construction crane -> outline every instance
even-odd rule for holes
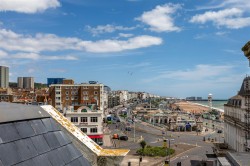
[[[245,149],[248,153],[250,150],[250,141],[249,143],[250,137],[250,81],[249,79],[245,79],[244,84],[244,95],[246,104],[245,115],[245,129],[244,127],[245,133]],[[249,67],[250,65],[250,41],[248,41],[244,46],[242,49],[242,50],[249,61]]]

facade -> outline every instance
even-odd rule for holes
[[[9,68],[4,66],[0,66],[0,88],[8,88],[9,86]]]
[[[108,108],[114,108],[112,107],[116,106],[120,105],[120,96],[118,96],[110,94],[108,97]]]
[[[18,77],[17,80],[18,84],[18,88],[29,89],[34,89],[34,77]]]
[[[81,106],[83,107],[80,107],[76,110],[75,111],[73,107],[69,107],[72,109],[67,110],[65,114],[66,118],[70,121],[76,126],[81,129],[82,132],[86,134],[93,140],[97,143],[100,144],[102,144],[103,140],[103,133],[102,124],[103,120],[102,113],[100,110],[94,110],[86,106]]]
[[[247,97],[245,92],[247,91],[249,85],[250,85],[250,77],[246,77],[243,81],[241,88],[238,94],[235,96],[229,99],[227,104],[224,105],[224,126],[224,130],[225,141],[229,146],[231,148],[237,151],[238,152],[242,152],[249,151],[250,149],[250,136],[247,131],[248,130],[247,117]]]
[[[66,78],[47,78],[47,84],[48,88],[51,84],[63,84],[63,80]]]
[[[49,96],[51,100],[51,104],[58,110],[62,111],[67,109],[67,107],[72,106],[78,106],[78,107],[82,106],[86,106],[95,104],[97,106],[97,110],[101,110],[102,111],[104,110],[103,95],[103,91],[104,85],[102,84],[51,84],[49,88]]]

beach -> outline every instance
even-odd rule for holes
[[[205,112],[209,110],[209,107],[204,106],[190,102],[184,101],[180,102],[174,104],[176,108],[178,107],[183,111],[191,113],[201,113]]]

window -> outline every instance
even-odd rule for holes
[[[83,133],[87,133],[87,128],[81,128],[81,130]]]
[[[94,89],[98,89],[98,87],[96,86],[94,86]]]
[[[60,97],[56,97],[56,100],[60,100]]]
[[[71,122],[78,122],[78,117],[71,117]]]
[[[70,97],[66,96],[66,100],[69,100],[69,98]]]
[[[76,96],[75,95],[74,100],[78,100],[78,97]]]
[[[60,103],[56,103],[56,105],[62,105]]]
[[[90,132],[93,133],[97,133],[97,128],[90,128]]]
[[[83,95],[88,95],[88,91],[83,91]]]
[[[89,100],[88,96],[84,96],[83,99],[84,100]]]
[[[67,95],[70,93],[67,91],[64,93]]]
[[[71,100],[74,100],[74,97],[71,97]]]
[[[97,95],[98,93],[98,91],[94,91],[94,94]]]
[[[96,117],[91,117],[91,122],[98,122],[98,118]]]
[[[84,122],[82,123],[87,122],[88,122],[88,121],[87,117],[81,117],[81,122]]]
[[[83,86],[83,89],[88,89],[88,86]]]
[[[56,94],[60,94],[60,92],[56,92]]]
[[[71,91],[71,95],[74,95],[76,93],[73,91]]]
[[[66,85],[65,89],[69,89],[68,85],[67,87]]]
[[[86,109],[82,109],[81,112],[87,112],[87,110]]]

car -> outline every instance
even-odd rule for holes
[[[127,131],[131,131],[131,127],[126,127],[125,130]]]
[[[128,139],[128,137],[126,136],[121,136],[120,135],[119,140],[122,140],[127,141]]]
[[[120,120],[121,119],[117,118],[116,122],[120,122]]]
[[[218,130],[217,133],[222,133],[222,130]]]

